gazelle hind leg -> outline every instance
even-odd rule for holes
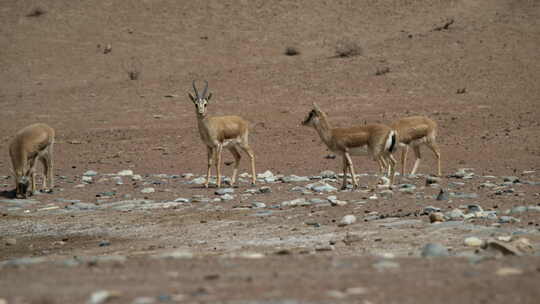
[[[411,175],[415,175],[418,169],[419,165],[421,161],[421,158],[420,147],[421,146],[417,145],[413,147],[413,149],[415,156],[415,162],[413,168],[411,172]]]
[[[47,188],[48,180],[50,184],[50,182],[49,178],[50,174],[49,172],[50,168],[49,167],[48,156],[45,152],[44,154],[42,154],[40,158],[40,162],[42,163],[43,169],[43,174],[42,189],[43,191],[47,191],[48,190]]]
[[[356,179],[355,172],[351,157],[350,157],[349,153],[346,152],[344,155],[347,161],[348,165],[352,178],[353,186],[354,188],[358,188],[358,184]]]
[[[231,181],[231,186],[235,184],[237,176],[237,174],[241,158],[241,154],[240,154],[235,146],[231,146],[230,148],[229,146],[229,150],[233,156],[235,161],[235,165],[234,167],[232,176]]]
[[[249,157],[250,158],[252,175],[252,185],[255,185],[256,183],[256,175],[255,162],[255,158],[253,150],[246,144],[244,144],[240,146]]]
[[[341,189],[343,189],[343,190],[347,188],[347,181],[348,167],[348,163],[346,158],[343,154],[342,159],[342,161],[343,177]]]
[[[441,168],[441,159],[440,150],[438,146],[435,142],[430,142],[432,141],[426,143],[426,144],[430,150],[432,150],[437,160],[438,166],[438,176],[440,176],[442,175]]]

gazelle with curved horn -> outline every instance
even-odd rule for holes
[[[195,104],[199,132],[203,143],[207,146],[208,162],[207,176],[205,185],[208,189],[212,164],[215,163],[217,174],[217,188],[221,187],[221,156],[223,148],[227,148],[233,155],[235,163],[231,180],[231,185],[235,184],[241,156],[239,149],[243,150],[249,157],[251,162],[252,180],[253,185],[256,181],[255,161],[254,153],[248,142],[248,122],[238,116],[216,116],[208,117],[207,112],[207,105],[213,94],[208,92],[208,82],[205,80],[205,88],[200,96],[194,81],[192,82],[195,96],[188,92],[191,101]]]
[[[352,177],[353,187],[357,188],[358,186],[352,161],[351,155],[367,155],[371,156],[378,162],[382,171],[386,167],[386,163],[390,164],[390,186],[393,183],[394,169],[396,162],[391,153],[394,151],[397,141],[395,132],[388,126],[381,124],[358,125],[346,128],[332,128],[328,120],[327,114],[320,109],[318,105],[314,103],[312,109],[302,123],[302,125],[313,127],[318,133],[322,140],[331,151],[341,155],[343,159],[343,180],[342,189],[345,189],[347,185],[347,172],[349,171]]]
[[[9,147],[9,152],[15,177],[16,197],[21,197],[26,198],[29,189],[31,194],[36,190],[35,177],[35,169],[38,158],[43,166],[43,187],[46,192],[52,190],[54,184],[53,177],[53,148],[55,132],[52,128],[45,124],[37,123],[28,126],[17,132]]]
[[[404,175],[406,171],[406,161],[409,147],[412,147],[416,158],[411,174],[412,175],[416,174],[421,160],[420,148],[421,144],[427,146],[434,154],[437,160],[438,166],[438,175],[441,176],[441,170],[440,151],[436,141],[438,127],[436,122],[424,116],[414,116],[397,120],[389,126],[398,133],[398,138],[399,146],[403,148],[401,157],[402,175]]]

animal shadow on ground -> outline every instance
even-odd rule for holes
[[[1,191],[0,193],[0,197],[3,198],[13,199],[16,198],[16,191],[14,190],[10,190],[8,191]]]

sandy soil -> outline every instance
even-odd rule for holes
[[[540,111],[540,60],[540,5],[537,1],[471,0],[435,1],[61,1],[40,2],[34,1],[3,1],[0,5],[0,182],[0,302],[17,303],[85,303],[96,290],[109,290],[111,303],[397,303],[534,303],[540,294],[536,287],[540,274],[540,212],[533,208],[540,204]],[[256,155],[257,172],[312,177],[327,169],[339,173],[341,160],[324,157],[330,154],[313,130],[299,125],[315,101],[327,112],[334,126],[379,122],[390,123],[401,116],[426,115],[438,122],[444,174],[440,185],[426,186],[426,176],[397,177],[397,185],[415,185],[411,191],[396,190],[386,199],[377,185],[377,163],[362,157],[354,157],[362,189],[319,194],[290,191],[317,181],[285,183],[260,181],[254,189],[244,178],[230,200],[220,201],[220,195],[191,182],[206,170],[206,150],[199,137],[193,105],[187,97],[193,79],[209,81],[213,97],[208,109],[211,115],[239,114],[250,122],[250,141]],[[46,123],[56,129],[55,160],[56,189],[50,194],[38,194],[25,201],[12,199],[13,180],[7,145],[17,130],[36,121]],[[497,218],[480,218],[431,224],[424,208],[431,205],[446,213],[458,208],[469,215],[469,204],[477,204],[487,211],[496,211]],[[472,235],[484,241],[527,239],[532,247],[516,251],[517,255],[500,257],[500,252],[465,245],[463,240]],[[421,258],[422,248],[429,243],[440,243],[451,251],[449,258]],[[435,173],[435,160],[425,148],[420,173]],[[345,45],[361,54],[350,57],[337,57],[336,48]],[[142,179],[123,176],[121,186],[113,174],[130,169]],[[322,200],[289,207],[283,202],[301,198]],[[461,168],[471,168],[472,179],[451,177]],[[81,182],[82,175],[90,169],[98,172],[89,185]],[[358,222],[340,228],[342,216],[354,214]],[[441,188],[452,194],[449,200],[435,200]],[[332,206],[326,197],[334,195],[347,205]],[[242,157],[241,172],[249,172],[247,157]],[[498,223],[505,214],[519,221]],[[520,182],[505,182],[504,176],[517,176]],[[287,48],[297,49],[297,56],[284,55]],[[131,80],[128,72],[139,72],[138,80]],[[271,188],[271,193],[258,193],[263,185]],[[253,208],[253,202],[265,203],[265,208]],[[326,181],[338,188],[340,179]],[[230,176],[231,166],[224,166],[225,174]],[[151,186],[156,192],[140,193]],[[224,151],[225,163],[233,159]],[[532,207],[518,212],[518,206]]]

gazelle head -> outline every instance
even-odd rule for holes
[[[30,183],[29,176],[31,172],[28,169],[28,172],[24,172],[24,171],[19,169],[14,172],[16,183],[16,196],[18,197],[20,196],[26,199],[28,190]]]
[[[207,112],[206,113],[206,108],[208,103],[212,96],[212,92],[207,94],[208,88],[208,83],[205,79],[205,87],[201,95],[199,95],[195,82],[195,80],[194,79],[192,84],[195,93],[195,97],[190,93],[188,93],[189,96],[191,100],[194,104],[196,108],[196,112],[199,117],[205,117]]]
[[[313,103],[313,108],[302,122],[303,127],[304,126],[313,126],[317,124],[321,118],[322,117],[326,118],[326,113],[323,112],[316,103]]]

